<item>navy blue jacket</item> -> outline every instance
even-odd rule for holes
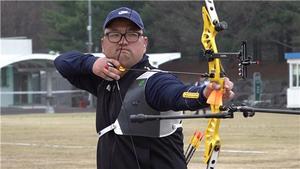
[[[145,93],[147,101],[151,107],[157,110],[162,111],[172,110],[176,111],[183,110],[196,110],[208,106],[205,104],[206,100],[202,93],[205,86],[201,86],[185,85],[173,74],[161,73],[157,73],[148,80]],[[64,77],[72,84],[78,88],[86,90],[92,94],[97,97],[97,87],[102,80],[103,79],[93,74],[92,69],[93,64],[97,58],[92,55],[84,55],[81,53],[75,51],[71,51],[63,54],[54,61],[57,69],[61,74]],[[182,93],[189,90],[190,91],[199,91],[201,95],[199,100],[191,99],[185,99],[182,97]],[[149,59],[145,54],[141,62]]]
[[[137,160],[141,168],[146,169],[162,169],[160,168],[169,169],[175,168],[182,169],[186,169],[186,165],[183,153],[183,140],[182,129],[178,129],[175,133],[169,136],[161,138],[133,137],[115,135],[112,131],[101,137],[98,143],[97,156],[97,165],[98,169],[115,169],[128,168],[133,169],[137,168]],[[107,92],[106,85],[111,83],[112,87],[116,82],[109,82],[93,74],[92,69],[93,64],[97,58],[90,54],[85,55],[76,51],[72,51],[63,54],[54,60],[55,65],[58,71],[76,87],[90,92],[98,98],[97,104],[96,125],[97,132],[115,122],[122,103],[114,100],[119,100],[119,93],[114,91]],[[157,73],[148,79],[145,89],[146,102],[153,108],[159,111],[163,111],[172,110],[176,111],[181,110],[194,110],[208,106],[202,92],[205,86],[199,86],[185,85],[174,75],[166,73]],[[131,81],[142,73],[129,71],[119,81],[121,88],[121,96],[123,99],[129,86],[127,80]],[[182,93],[186,91],[199,91],[201,95],[199,100],[182,98]],[[148,56],[145,55],[142,60],[132,68],[141,68],[145,65],[149,65]],[[135,149],[133,149],[132,142],[134,142]]]

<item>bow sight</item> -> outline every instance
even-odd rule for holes
[[[247,54],[247,43],[246,41],[242,41],[240,50],[237,52],[224,52],[214,53],[210,50],[206,50],[205,53],[205,57],[207,58],[208,62],[210,62],[217,58],[222,59],[222,58],[235,57],[238,59],[238,74],[242,79],[246,79],[247,77],[247,66],[249,66],[252,64],[259,64],[259,61],[253,61],[253,58]],[[223,69],[222,68],[221,77],[225,77],[225,73]],[[213,76],[215,75],[210,75]]]

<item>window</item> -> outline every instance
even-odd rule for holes
[[[298,81],[298,87],[300,87],[300,64],[298,64],[298,79],[297,77]]]
[[[8,69],[9,68],[5,67],[1,69],[1,87],[8,87]]]
[[[292,83],[292,87],[300,87],[300,64],[291,64],[291,78],[292,78],[290,82]]]

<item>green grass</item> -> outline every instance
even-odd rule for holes
[[[63,113],[61,114],[34,114],[12,115],[1,115],[1,169],[85,169],[96,169],[96,152],[97,136],[95,130],[95,113]],[[252,118],[244,119],[241,115],[237,115],[234,119],[221,120],[221,124],[220,135],[222,143],[222,147],[217,166],[218,169],[230,169],[235,168],[240,169],[281,168],[300,168],[300,116],[265,114],[257,114]],[[187,143],[195,129],[205,130],[208,121],[204,119],[185,120],[184,125],[185,143]],[[202,161],[204,142],[202,142],[200,150],[196,152],[189,166],[190,169],[200,169],[205,167]],[[231,152],[233,151],[242,151],[240,152]]]

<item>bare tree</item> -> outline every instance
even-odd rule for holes
[[[33,52],[48,52],[46,45],[42,38],[42,35],[48,33],[48,29],[47,25],[43,22],[42,18],[43,12],[47,9],[54,8],[54,3],[49,1],[1,1],[1,37],[26,37],[32,39],[33,45]]]

